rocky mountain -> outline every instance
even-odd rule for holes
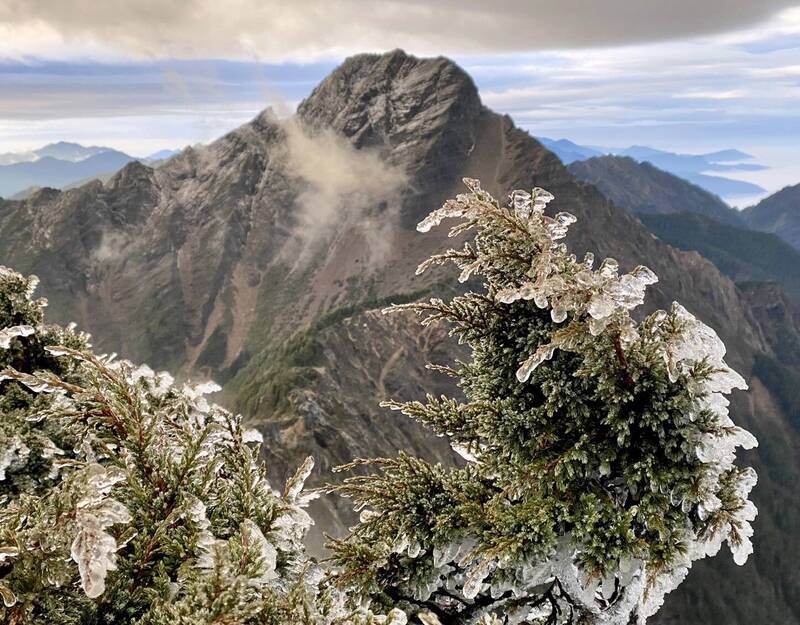
[[[742,226],[743,222],[738,212],[727,205],[717,196],[675,175],[662,170],[647,162],[638,162],[632,158],[608,155],[575,162],[569,165],[569,171],[577,178],[594,185],[607,197],[618,205],[636,213],[655,214],[667,214],[679,212],[689,212],[705,216],[722,223]]]
[[[793,186],[787,187],[763,200],[758,204],[743,211],[743,217],[752,229],[773,233],[800,250],[800,184]]]
[[[358,455],[390,454],[401,448],[452,463],[446,444],[377,405],[380,399],[419,397],[424,391],[449,392],[448,383],[423,368],[426,361],[444,362],[459,352],[441,329],[421,329],[413,318],[381,316],[381,306],[456,288],[452,274],[443,271],[415,278],[413,270],[422,259],[452,243],[441,230],[420,236],[413,228],[423,215],[460,189],[462,176],[478,177],[498,197],[514,188],[546,187],[556,195],[552,210],[569,210],[580,218],[568,240],[574,251],[616,257],[624,268],[646,262],[662,279],[651,291],[649,307],[663,307],[676,298],[717,330],[730,348],[729,362],[750,379],[753,392],[734,397],[735,418],[759,436],[761,447],[747,458],[759,469],[760,483],[754,497],[762,510],[756,529],[756,556],[741,570],[724,557],[701,563],[659,617],[662,622],[698,623],[793,622],[800,618],[800,592],[791,553],[798,551],[800,537],[790,528],[800,520],[800,485],[787,477],[798,471],[798,432],[773,380],[761,379],[758,358],[768,358],[791,372],[795,366],[770,338],[782,331],[796,331],[793,318],[762,314],[752,299],[699,253],[679,251],[653,236],[634,216],[605,198],[593,185],[577,181],[556,156],[507,118],[484,108],[472,79],[448,59],[417,59],[398,50],[384,55],[361,55],[347,60],[314,90],[291,120],[278,120],[268,111],[208,146],[186,150],[156,170],[136,162],[128,164],[106,184],[95,182],[65,193],[46,189],[21,202],[0,201],[0,262],[39,275],[55,321],[74,320],[93,333],[98,347],[195,376],[212,376],[224,382],[224,399],[264,430],[274,470],[280,475],[312,452],[323,469]],[[327,530],[338,531],[350,520],[340,502],[322,501],[318,510]]]

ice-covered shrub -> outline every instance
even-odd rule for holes
[[[374,602],[403,606],[425,623],[641,623],[661,607],[665,595],[682,582],[694,560],[716,554],[726,541],[737,563],[743,564],[751,550],[751,525],[757,511],[747,496],[756,480],[753,469],[734,466],[737,447],[752,448],[757,441],[729,419],[725,394],[747,385],[723,360],[726,349],[716,334],[679,304],[636,321],[629,313],[643,301],[646,287],[658,278],[643,265],[621,275],[614,259],[604,259],[596,269],[591,254],[579,261],[561,242],[575,218],[569,213],[544,214],[552,195],[540,189],[513,192],[503,206],[472,180],[465,181],[470,191],[446,202],[417,226],[423,233],[447,218],[459,219],[450,236],[474,235],[465,245],[427,260],[418,270],[452,261],[461,272],[461,281],[479,276],[484,288],[446,301],[439,299],[393,307],[419,312],[427,323],[445,321],[455,336],[471,348],[471,360],[435,368],[456,377],[465,399],[428,396],[424,402],[388,403],[449,439],[467,461],[463,468],[449,469],[409,456],[355,462],[377,467],[377,474],[353,477],[331,489],[354,499],[363,516],[348,538],[333,543],[339,586]]]
[[[211,384],[179,385],[167,374],[91,352],[87,336],[42,322],[44,301],[31,299],[36,281],[0,267],[0,598],[0,622],[14,625],[46,623],[73,625],[122,623],[147,625],[334,624],[403,623],[406,617],[397,610],[382,618],[349,604],[341,593],[324,585],[322,568],[306,556],[302,542],[311,520],[304,508],[310,496],[302,487],[313,465],[309,458],[281,492],[272,491],[259,455],[260,434],[242,427],[241,419],[207,400],[206,395],[218,388]]]

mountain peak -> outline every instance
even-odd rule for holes
[[[384,54],[360,54],[347,59],[323,81],[298,108],[298,119],[311,130],[330,129],[345,136],[358,148],[374,148],[389,161],[413,175],[425,167],[431,180],[444,178],[464,162],[474,144],[477,124],[483,110],[477,88],[469,75],[454,62],[444,57],[419,58],[398,49]]]
[[[469,75],[454,62],[444,57],[419,58],[398,49],[382,54],[360,54],[348,58],[315,88],[311,95],[299,105],[298,114],[307,125],[314,127],[328,126],[353,138],[359,146],[375,142],[383,129],[396,119],[383,115],[368,120],[363,116],[368,112],[375,113],[382,109],[405,118],[427,113],[434,107],[439,111],[448,109],[451,104],[456,104],[473,113],[479,111],[481,104],[477,89]]]
[[[108,183],[109,188],[114,188],[126,185],[134,181],[150,181],[153,172],[152,168],[137,160],[133,160],[126,164],[112,176]]]

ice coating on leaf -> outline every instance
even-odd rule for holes
[[[210,405],[205,396],[220,391],[221,387],[216,383],[212,381],[194,384],[184,384],[182,391],[184,396],[189,399],[193,407],[201,413],[207,413],[210,409]]]
[[[290,502],[298,502],[305,483],[314,468],[314,457],[308,456],[292,477],[287,482],[284,491],[284,497]]]
[[[532,193],[533,197],[533,210],[538,213],[542,213],[550,202],[555,199],[554,195],[544,189],[535,186]]]
[[[82,586],[88,597],[93,598],[99,597],[105,591],[105,578],[109,570],[116,570],[116,542],[113,536],[104,531],[108,524],[103,523],[98,517],[92,514],[80,511],[76,519],[80,529],[72,544],[71,557],[78,565]],[[120,521],[128,519],[121,516]]]
[[[608,293],[601,291],[593,295],[588,308],[588,312],[593,318],[598,320],[607,318],[615,311],[615,303]]]
[[[313,524],[313,520],[307,512],[300,508],[294,508],[285,511],[281,516],[277,518],[272,528],[276,546],[283,551],[291,551],[297,549],[302,543],[308,530]]]
[[[554,218],[544,217],[544,223],[552,240],[558,240],[564,238],[567,234],[570,225],[576,222],[577,218],[572,214],[565,212],[560,212]]]
[[[12,380],[22,384],[35,393],[51,393],[60,394],[65,392],[64,388],[55,384],[56,380],[50,379],[44,376],[34,375],[20,372],[13,369],[7,369],[0,372],[0,382],[7,380]]]
[[[440,225],[445,218],[455,218],[465,216],[465,206],[456,200],[451,200],[441,208],[431,213],[417,225],[417,230],[422,233],[427,233],[434,227]]]
[[[218,392],[222,390],[221,386],[215,382],[211,381],[206,381],[208,382],[201,383],[194,386],[194,393],[197,393],[199,395],[203,395],[210,394]]]
[[[471,276],[480,266],[480,262],[476,260],[476,262],[469,265],[464,268],[458,278],[458,282],[462,283],[466,282]]]
[[[560,323],[566,320],[567,316],[567,312],[565,308],[559,307],[553,307],[551,310],[551,317],[554,323]]]
[[[49,460],[57,456],[62,456],[66,453],[60,448],[51,440],[47,438],[40,439],[42,450],[41,457],[45,459]]]
[[[481,590],[484,584],[484,580],[489,576],[493,568],[493,563],[489,560],[483,562],[472,570],[464,584],[462,591],[465,598],[470,599],[474,599]]]
[[[526,382],[534,370],[543,362],[552,358],[557,346],[552,344],[548,344],[538,349],[535,353],[522,363],[516,373],[517,379],[521,382]]]
[[[528,217],[532,211],[533,201],[531,194],[522,190],[515,190],[510,195],[510,202],[518,216],[524,217]]]
[[[147,380],[152,379],[156,375],[152,368],[147,365],[140,365],[131,371],[129,375],[131,382],[135,383],[141,380]]]
[[[617,277],[619,269],[619,264],[615,259],[611,258],[605,258],[602,262],[599,268],[599,272],[602,278],[612,278]]]
[[[261,576],[255,580],[259,583],[266,583],[278,576],[276,571],[277,563],[277,550],[265,537],[263,533],[256,523],[249,519],[245,519],[242,528],[242,539],[244,543],[258,555],[261,568]]]
[[[25,443],[20,436],[16,435],[9,439],[5,439],[0,438],[0,481],[6,480],[6,470],[22,466],[26,463],[30,454],[30,449]]]
[[[36,332],[35,328],[29,325],[18,325],[5,328],[0,330],[0,349],[9,349],[13,338],[30,336]]]
[[[99,597],[105,591],[105,579],[109,570],[116,570],[116,558],[117,544],[115,538],[105,530],[115,524],[122,524],[130,522],[131,516],[126,507],[118,501],[107,496],[112,487],[124,479],[122,472],[115,469],[107,469],[99,465],[90,465],[87,469],[87,479],[88,493],[78,504],[76,514],[77,534],[72,543],[70,554],[78,566],[82,586],[88,597],[93,598]]]
[[[6,559],[10,559],[16,557],[19,553],[19,549],[14,546],[0,546],[0,563],[4,562]]]
[[[511,287],[503,289],[497,292],[496,297],[497,301],[508,304],[512,303],[520,299],[526,299],[524,296],[523,287],[518,288]]]
[[[418,618],[423,625],[442,625],[441,622],[436,615],[431,612],[425,611],[427,612],[422,612],[417,615]]]
[[[62,356],[74,356],[81,354],[72,349],[66,347],[60,346],[48,346],[44,349],[52,355],[57,357]]]
[[[705,360],[716,370],[706,384],[706,390],[711,393],[728,393],[734,389],[747,390],[747,384],[740,375],[728,367],[723,359],[726,353],[726,347],[714,330],[699,320],[678,303],[674,303],[672,312],[682,325],[682,331],[678,337],[669,344],[664,356],[673,380],[677,379],[677,375],[693,363]]]
[[[3,600],[3,605],[6,607],[12,607],[16,605],[17,599],[13,592],[4,584],[0,581],[0,596]]]

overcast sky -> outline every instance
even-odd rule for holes
[[[800,1],[794,0],[557,0],[459,0],[372,2],[357,0],[0,0],[0,152],[24,150],[58,139],[116,146],[136,155],[211,140],[270,105],[287,112],[348,54],[401,47],[419,55],[451,55],[474,76],[485,102],[534,134],[604,145],[646,144],[661,148],[696,152],[733,147],[753,153],[772,169],[749,176],[770,190],[800,179],[794,156],[800,139]]]

